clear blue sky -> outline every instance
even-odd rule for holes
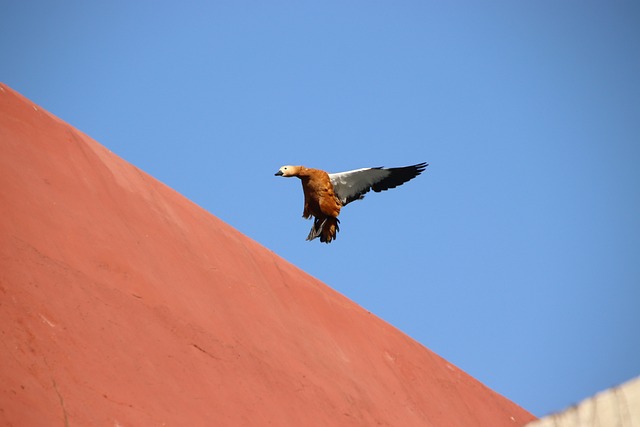
[[[381,317],[491,387],[537,415],[545,415],[640,374],[640,5],[633,1],[425,1],[173,2],[151,1],[7,1],[2,10],[0,80],[273,251]],[[343,209],[339,239],[330,245],[304,241],[311,224],[303,220],[300,182],[272,176],[282,164],[302,164],[335,172],[369,166],[400,166],[426,161],[432,164],[421,177],[390,192],[369,195]]]

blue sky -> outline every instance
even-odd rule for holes
[[[0,31],[0,80],[252,238],[376,314],[502,394],[540,417],[640,374],[640,5],[631,1],[493,1],[296,2],[26,1],[5,3]],[[282,164],[302,164],[335,172],[370,166],[401,166],[426,161],[432,164],[421,177],[396,189],[367,197],[343,209],[339,239],[330,245],[304,241],[311,224],[301,218],[302,194],[299,182],[272,176]]]

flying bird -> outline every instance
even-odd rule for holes
[[[428,165],[426,162],[410,166],[393,168],[376,167],[359,169],[337,173],[328,173],[322,170],[298,166],[285,165],[279,169],[275,176],[290,177],[298,177],[301,181],[304,194],[304,204],[303,217],[307,219],[314,217],[314,222],[306,240],[312,240],[320,236],[320,242],[329,243],[336,238],[340,222],[338,218],[341,208],[354,201],[362,199],[366,193],[370,191],[379,192],[394,188],[414,178],[422,173]]]

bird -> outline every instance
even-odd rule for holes
[[[329,173],[323,170],[299,166],[286,165],[279,168],[274,176],[287,177],[297,177],[301,180],[304,196],[304,207],[302,216],[306,219],[315,218],[306,240],[310,241],[319,237],[321,242],[329,243],[336,239],[340,223],[338,217],[342,208],[353,201],[363,199],[365,194],[371,190],[379,192],[397,187],[421,174],[429,164],[424,162],[410,166],[389,168],[381,167],[364,168],[336,173]]]

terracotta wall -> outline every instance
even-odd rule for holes
[[[413,340],[123,160],[87,136],[53,116],[5,86],[0,89],[0,424],[20,426],[232,426],[255,425],[290,426],[521,426],[535,417],[491,390]]]

